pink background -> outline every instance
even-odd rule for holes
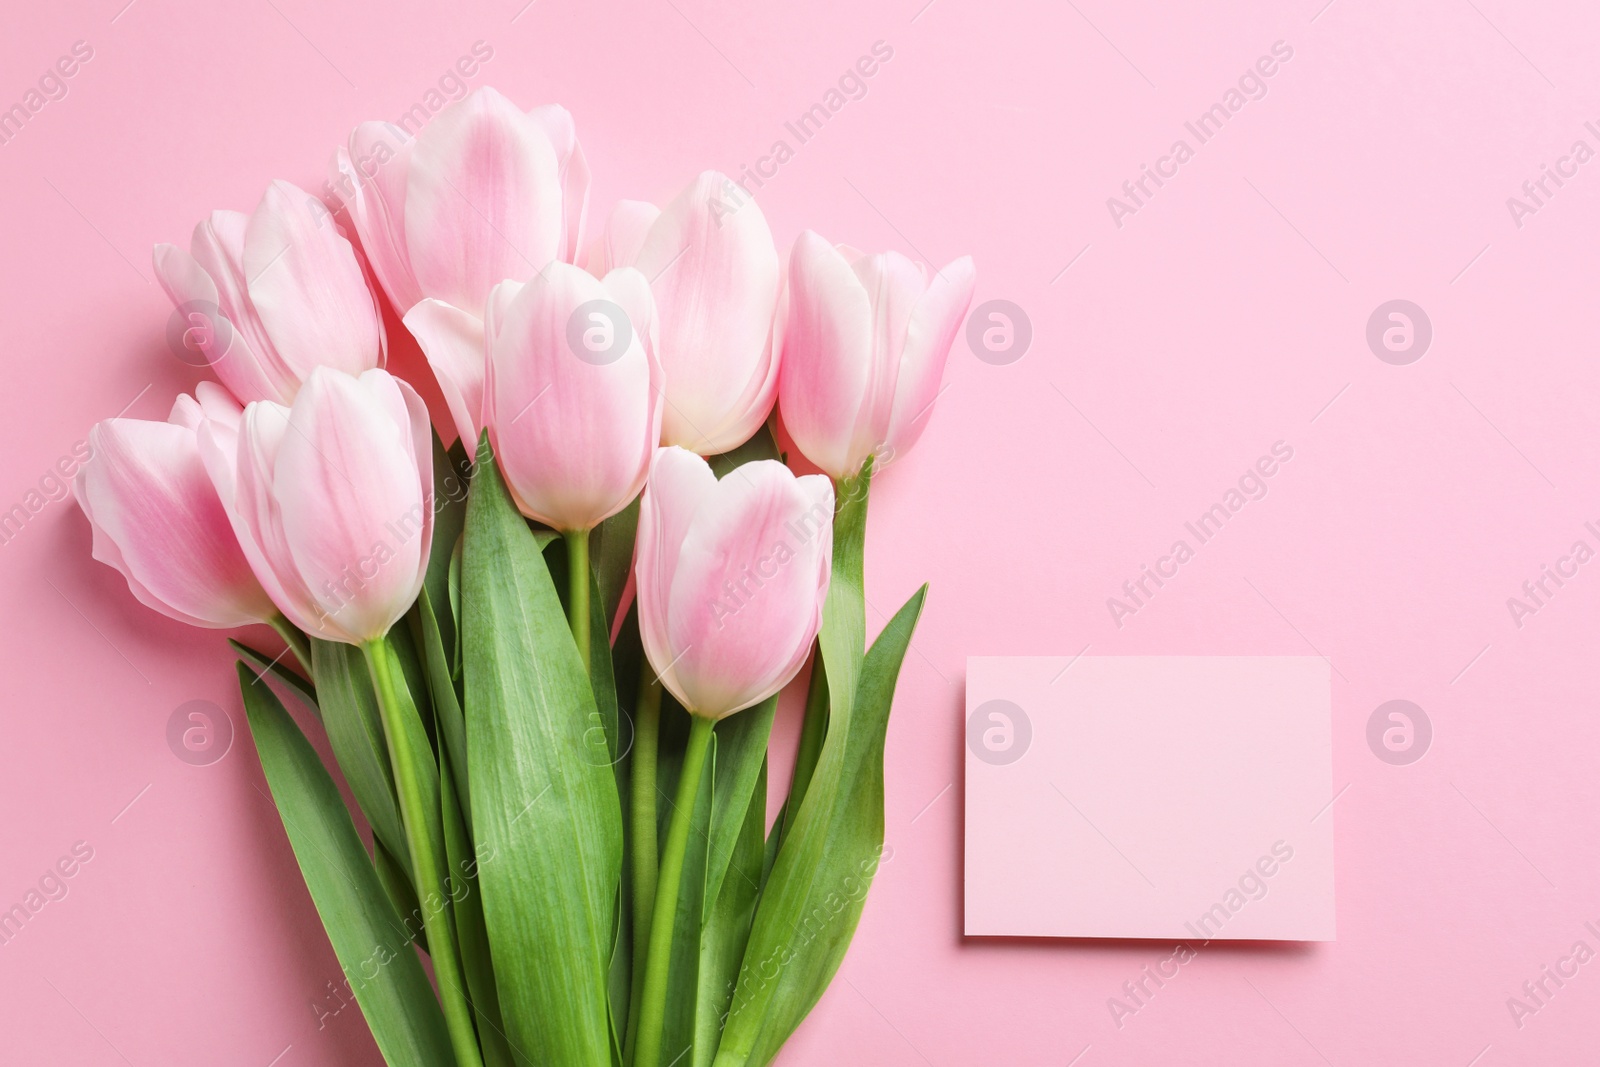
[[[211,207],[250,208],[272,176],[317,185],[334,146],[360,118],[396,118],[480,39],[495,51],[479,76],[525,105],[557,100],[572,109],[597,178],[594,203],[671,193],[704,166],[738,173],[880,39],[895,56],[758,194],[783,247],[805,226],[856,245],[979,263],[979,300],[1013,300],[1032,319],[1033,347],[1008,367],[981,362],[958,340],[931,430],[875,492],[867,562],[874,626],[925,578],[933,588],[888,735],[887,862],[838,980],[784,1055],[785,1064],[1568,1064],[1592,1061],[1600,962],[1590,962],[1519,1028],[1505,1001],[1600,924],[1595,646],[1600,563],[1590,563],[1519,629],[1505,602],[1600,520],[1594,233],[1600,232],[1600,160],[1588,164],[1518,229],[1505,202],[1600,118],[1595,6],[1486,0],[1233,2],[1208,5],[854,0],[754,5],[715,0],[367,5],[99,0],[13,10],[0,43],[0,103],[10,104],[79,39],[95,55],[0,153],[5,242],[0,288],[8,387],[0,398],[0,511],[24,499],[97,420],[120,412],[156,419],[197,377],[165,348],[168,306],[148,266],[152,242],[180,241]],[[378,1058],[353,1011],[317,1031],[313,1003],[337,973],[246,739],[208,768],[179,763],[163,739],[168,715],[191,698],[238,709],[230,657],[218,634],[186,629],[140,608],[113,571],[90,563],[87,525],[69,502],[50,502],[1,551],[0,908],[17,901],[78,840],[95,856],[0,954],[0,1024],[7,1063],[368,1065]],[[964,940],[961,931],[963,674],[967,654],[1078,654],[1324,654],[1332,660],[1339,942],[1210,947],[1119,1029],[1106,1001],[1171,949],[1150,943]],[[1114,623],[1106,602],[1279,439],[1295,459],[1137,614]],[[1294,58],[1135,215],[1114,226],[1106,200],[1281,39]],[[1418,302],[1434,323],[1433,347],[1410,367],[1379,362],[1363,336],[1372,309],[1395,297]],[[1435,726],[1431,751],[1409,767],[1380,762],[1364,740],[1372,709],[1397,697],[1417,701]]]

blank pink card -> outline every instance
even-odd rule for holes
[[[973,657],[968,659],[965,820],[965,934],[1115,938],[1335,940],[1329,668],[1325,660],[1311,657]]]

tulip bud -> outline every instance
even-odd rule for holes
[[[158,244],[153,252],[156,274],[179,313],[196,324],[184,337],[192,341],[220,379],[242,403],[266,399],[288,404],[312,369],[325,365],[354,375],[384,364],[385,340],[378,311],[353,250],[320,200],[284,181],[274,181],[252,214],[218,210],[196,226],[188,253],[170,244]]]
[[[506,283],[490,301],[494,333],[489,339],[489,381],[483,409],[495,455],[513,499],[523,514],[563,531],[586,531],[627,506],[642,489],[662,426],[661,373],[654,354],[654,313],[648,283],[637,271],[621,268],[599,281],[571,264],[555,263],[524,285]]]
[[[613,212],[605,232],[587,252],[585,263],[596,274],[617,266],[636,266],[650,281],[660,320],[660,354],[666,389],[662,444],[683,446],[706,456],[731,450],[749,439],[769,415],[775,394],[784,315],[780,264],[768,225],[755,201],[724,176],[707,170],[661,211],[635,201],[622,201]]]
[[[217,420],[221,434],[239,422],[240,408],[213,383],[200,383],[198,400],[180,395],[167,423],[119,418],[99,422],[89,435],[93,458],[77,472],[73,493],[92,526],[94,558],[121,571],[138,601],[174,619],[201,627],[230,628],[270,620],[277,612],[251,570],[201,459],[196,431],[208,416]]]
[[[525,113],[492,88],[482,87],[441,111],[414,139],[387,122],[361,123],[334,157],[332,186],[351,217],[374,271],[435,371],[460,436],[472,447],[481,428],[484,373],[483,313],[490,291],[503,280],[526,280],[553,261],[572,262],[580,243],[590,174],[569,112],[551,105]]]
[[[425,405],[409,385],[381,370],[369,370],[358,378],[325,369],[313,370],[290,408],[265,400],[247,406],[232,453],[226,435],[207,422],[200,430],[201,455],[245,553],[268,595],[289,620],[312,637],[358,644],[382,637],[413,603],[420,590],[431,547],[433,519],[431,438]]]
[[[929,281],[922,266],[895,252],[868,256],[833,246],[809,230],[796,241],[790,260],[788,321],[779,387],[779,404],[785,428],[806,458],[837,479],[856,475],[870,455],[878,469],[905,453],[922,433],[936,398],[949,349],[971,300],[976,278],[970,256],[949,263]]]
[[[804,663],[820,624],[832,560],[833,486],[821,475],[798,477],[776,460],[747,463],[718,481],[705,460],[683,448],[669,447],[656,451],[641,506],[635,567],[640,629],[644,650],[657,676],[687,710],[704,718],[719,719],[763,701],[788,683]]]

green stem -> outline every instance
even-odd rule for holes
[[[294,653],[307,677],[312,677],[312,660],[309,642],[304,634],[280,613],[267,620],[268,625],[283,639],[285,643]]]
[[[591,665],[589,530],[563,532],[568,554],[568,570],[569,592],[567,607],[570,627],[587,675]]]
[[[641,1002],[636,1051],[633,1067],[661,1067],[659,1062],[672,946],[680,883],[689,833],[703,770],[716,721],[691,714],[691,726],[666,843],[663,852],[650,930],[645,981]]]
[[[433,758],[413,746],[414,734],[407,730],[399,689],[399,666],[387,635],[361,645],[377,697],[398,792],[403,822],[412,863],[412,876],[422,907],[424,925],[440,997],[458,1067],[483,1067],[457,952],[456,940],[443,902],[451,897],[444,878],[445,864],[440,851],[443,833],[441,812],[430,809],[424,798],[420,761]],[[440,903],[438,907],[429,906],[429,897]]]
[[[629,844],[633,886],[633,939],[635,953],[625,1049],[632,1051],[636,1038],[639,1006],[643,990],[644,969],[638,965],[649,939],[658,877],[657,768],[660,710],[663,687],[646,662],[642,666],[635,712],[635,741],[631,755],[630,820]]]

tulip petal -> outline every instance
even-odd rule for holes
[[[766,412],[757,410],[763,398],[770,401],[772,322],[779,295],[780,267],[768,225],[756,202],[721,174],[705,171],[662,212],[642,244],[635,265],[651,280],[660,318],[661,361],[666,378],[667,405],[663,420],[663,440],[709,454],[733,449],[757,430]]]
[[[939,386],[952,344],[970,305],[975,287],[975,269],[971,257],[961,257],[940,270],[916,305],[908,325],[886,438],[891,456],[902,454],[915,444],[926,426],[934,403],[939,394]]]
[[[628,200],[621,200],[616,204],[600,236],[588,247],[583,266],[597,277],[603,277],[614,269],[634,265],[650,229],[661,214],[660,209],[648,202]]]
[[[788,326],[780,375],[780,406],[784,425],[803,454],[821,469],[838,478],[852,475],[866,456],[853,450],[857,423],[866,404],[872,368],[872,306],[866,290],[846,257],[815,233],[806,230],[796,241],[790,259]]]
[[[402,315],[423,297],[410,267],[403,226],[405,195],[413,142],[401,129],[389,123],[372,121],[359,124],[351,134],[349,145],[336,150],[333,167],[335,191],[348,211],[370,264],[393,305]]]
[[[650,661],[668,688],[682,700],[684,694],[676,681],[675,656],[668,639],[667,609],[681,545],[698,510],[717,489],[718,481],[703,457],[675,446],[655,450],[646,490],[642,498],[636,545],[635,573],[641,638]]]
[[[177,620],[200,626],[224,629],[266,620],[276,611],[252,572],[201,459],[194,430],[184,425],[118,418],[99,423],[90,434],[94,458],[80,470],[73,489],[94,530],[93,557],[122,571],[134,595],[144,604]]]
[[[575,124],[569,112],[558,105],[544,105],[530,110],[529,117],[544,130],[555,151],[559,163],[563,205],[565,209],[559,257],[566,262],[575,262],[584,236],[584,225],[591,180],[590,168],[576,135]]]
[[[403,223],[413,270],[423,293],[461,308],[481,308],[492,286],[506,278],[527,279],[560,254],[565,223],[560,167],[555,150],[542,129],[496,91],[483,87],[441,112],[419,136],[411,158]]]
[[[229,358],[213,365],[217,375],[244,404],[260,399],[288,403],[299,384],[278,354],[257,313],[249,295],[243,262],[249,216],[233,211],[216,211],[196,225],[191,241],[191,254],[216,285],[218,306],[235,333],[234,346],[242,339],[252,359],[235,359],[232,347]]]
[[[326,366],[356,375],[381,363],[383,340],[377,309],[350,244],[338,230],[324,203],[286,181],[273,181],[250,220],[245,236],[243,261],[249,297],[283,364],[298,384],[317,366]]]
[[[466,445],[475,447],[482,421],[486,359],[484,323],[469,313],[445,303],[429,298],[419,302],[404,316],[404,323],[417,340],[440,386],[460,438]]]
[[[153,263],[157,278],[174,306],[185,314],[187,321],[181,343],[198,351],[218,376],[245,400],[279,397],[279,384],[265,374],[251,344],[223,310],[219,290],[212,277],[192,254],[171,244],[157,244],[153,252]]]
[[[431,514],[421,482],[410,407],[400,382],[378,371],[358,378],[319,368],[306,381],[289,415],[289,431],[282,437],[275,463],[274,484],[285,544],[315,603],[337,629],[358,643],[384,635],[415,599],[426,563]]]
[[[831,544],[832,493],[805,492],[788,469],[774,460],[746,464],[723,480],[697,511],[680,548],[667,611],[669,644],[682,653],[675,672],[686,698],[685,707],[715,718],[743,709],[778,691],[802,664],[819,620],[818,572]]]
[[[522,513],[561,530],[587,530],[626,506],[642,487],[653,436],[654,394],[650,362],[640,333],[632,326],[588,305],[601,300],[616,306],[600,282],[575,266],[557,262],[527,283],[506,310],[490,349],[493,366],[490,428],[496,459]],[[621,351],[595,353],[573,347],[573,329],[586,327],[589,319],[573,324],[579,314],[594,318]]]

